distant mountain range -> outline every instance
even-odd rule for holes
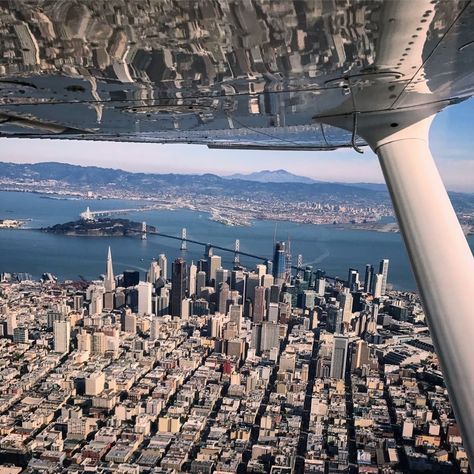
[[[247,175],[237,175],[222,177],[212,174],[182,174],[134,173],[116,169],[93,167],[86,167],[54,162],[48,162],[33,164],[21,164],[0,162],[0,177],[3,181],[2,189],[12,188],[4,185],[8,181],[21,184],[30,191],[35,183],[58,182],[73,190],[108,190],[138,192],[155,196],[159,193],[167,192],[176,195],[180,194],[217,197],[222,196],[264,200],[275,199],[282,201],[311,201],[368,203],[389,203],[389,197],[385,185],[370,183],[332,183],[318,181],[295,175],[284,170],[264,171]],[[450,193],[453,203],[458,209],[474,207],[474,194]]]
[[[264,170],[247,174],[241,174],[239,173],[226,176],[221,176],[225,179],[236,179],[266,183],[303,183],[308,184],[321,183],[324,181],[316,180],[311,178],[298,175],[289,172],[283,169],[279,169],[277,170]],[[345,183],[337,182],[331,184],[339,184],[377,191],[387,191],[386,185],[383,183]]]
[[[235,196],[253,198],[273,198],[281,200],[313,200],[338,201],[357,200],[389,200],[386,191],[374,191],[361,187],[345,184],[321,182],[304,183],[300,182],[272,182],[254,181],[242,178],[222,177],[212,174],[180,174],[134,173],[116,169],[93,167],[88,167],[52,162],[48,162],[33,164],[21,164],[0,162],[0,177],[20,183],[27,183],[57,181],[68,185],[71,189],[96,190],[111,187],[115,190],[134,191],[153,194],[160,192],[180,192],[188,194],[215,196],[225,195],[227,197]]]
[[[320,182],[310,178],[296,175],[287,171],[283,169],[277,170],[264,170],[247,174],[234,174],[227,176],[221,176],[225,179],[237,179],[251,181],[270,183],[302,183],[311,184],[315,183]]]

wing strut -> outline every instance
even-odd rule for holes
[[[434,345],[440,362],[457,421],[460,426],[464,444],[471,466],[474,466],[474,259],[436,167],[428,145],[428,134],[433,115],[398,131],[398,123],[389,124],[394,132],[378,135],[375,129],[371,138],[370,128],[363,136],[377,154],[386,180],[420,293]]]

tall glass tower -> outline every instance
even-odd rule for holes
[[[185,261],[181,258],[177,258],[172,265],[172,276],[171,299],[171,316],[182,316],[182,302],[185,297],[186,293],[187,283],[187,266]]]
[[[274,256],[273,261],[273,275],[277,284],[284,282],[285,278],[285,255],[286,251],[285,246],[285,242],[277,242],[275,246]]]

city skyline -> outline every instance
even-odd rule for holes
[[[186,260],[184,251],[171,262],[158,248],[146,271],[115,272],[113,245],[102,256],[104,274],[102,280],[61,282],[46,273],[41,280],[18,281],[8,275],[0,281],[0,353],[9,364],[9,371],[1,371],[0,410],[3,414],[0,458],[10,463],[10,474],[39,472],[77,473],[77,469],[92,468],[120,474],[185,472],[230,473],[294,472],[321,474],[330,467],[344,473],[353,468],[361,472],[454,469],[467,474],[468,461],[443,382],[420,300],[415,293],[394,291],[390,287],[390,261],[382,258],[374,275],[375,262],[366,264],[364,276],[351,266],[346,280],[336,280],[309,266],[288,271],[288,243],[276,242],[273,260],[242,267],[236,258],[230,269],[222,265],[221,257],[208,246],[195,265]],[[28,363],[27,375],[16,368]]]
[[[471,473],[474,465],[474,323],[472,312],[474,289],[474,113],[474,0],[258,0],[146,1],[138,0],[10,1],[0,3],[0,231],[0,474],[326,474]],[[238,180],[227,176],[281,169],[317,182]]]

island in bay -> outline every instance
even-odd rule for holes
[[[111,218],[99,218],[101,219],[88,220],[80,219],[80,220],[63,223],[40,229],[41,231],[54,234],[73,236],[114,237],[137,235],[142,233],[142,223],[131,221],[127,219]],[[146,232],[156,232],[156,227],[147,225]]]

